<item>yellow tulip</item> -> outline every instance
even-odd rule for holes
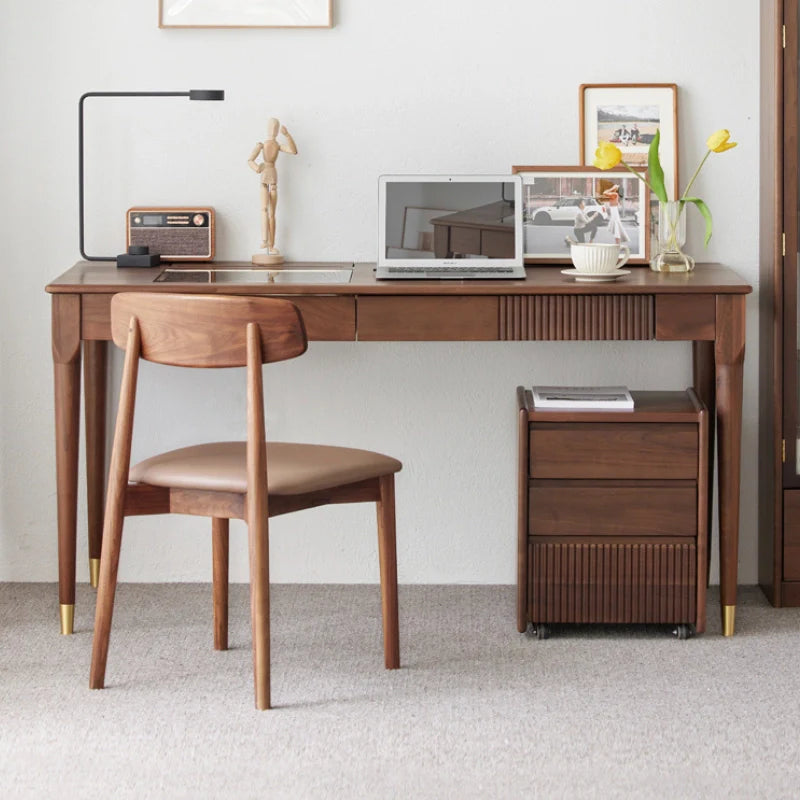
[[[607,170],[617,166],[622,161],[622,154],[619,148],[609,142],[600,142],[595,154],[595,158],[593,162],[594,166],[602,170]]]
[[[726,129],[720,129],[714,133],[708,138],[707,143],[708,149],[714,152],[719,153],[723,152],[737,146],[737,142],[730,142],[730,132]]]

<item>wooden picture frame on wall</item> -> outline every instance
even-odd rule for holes
[[[279,0],[206,0],[159,0],[159,28],[333,28],[333,0],[294,0],[290,3]]]
[[[650,244],[650,212],[649,191],[645,183],[623,167],[604,171],[590,166],[512,166],[512,173],[522,175],[523,221],[523,253],[526,264],[570,264],[570,239],[582,238],[575,230],[575,220],[583,200],[584,211],[594,223],[586,241],[614,244],[621,225],[623,233],[619,238],[630,247],[630,264],[649,264]],[[614,211],[612,192],[614,186],[619,187],[620,200]],[[647,171],[637,169],[645,178]]]
[[[678,143],[677,84],[666,83],[662,84],[581,84],[579,91],[580,127],[580,164],[592,165],[599,141],[611,141],[621,149],[625,163],[635,168],[646,168],[648,147],[657,128],[661,133],[659,153],[665,176],[665,185],[672,200],[678,197]]]

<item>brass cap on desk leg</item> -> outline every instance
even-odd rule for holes
[[[730,637],[734,635],[736,605],[728,605],[722,607],[722,613],[723,635],[726,637]]]
[[[97,588],[99,582],[100,562],[100,558],[90,558],[89,561],[90,583],[93,588]]]
[[[60,604],[61,635],[69,635],[73,633],[74,617],[74,604]]]

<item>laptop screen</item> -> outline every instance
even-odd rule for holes
[[[515,176],[436,176],[430,177],[408,176],[383,176],[380,182],[380,212],[379,265],[412,265],[420,261],[426,265],[463,265],[463,259],[478,259],[488,264],[522,265],[521,188]]]

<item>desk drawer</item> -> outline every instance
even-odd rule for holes
[[[362,341],[496,341],[498,337],[498,299],[491,296],[431,296],[419,297],[397,296],[358,296],[358,339]]]
[[[692,482],[673,482],[680,485],[671,485],[665,482],[631,482],[627,485],[581,481],[533,481],[529,488],[529,534],[536,536],[666,536],[695,537],[697,532],[697,488]]]
[[[296,304],[302,315],[309,340],[334,341],[354,341],[356,328],[355,315],[355,299],[351,297],[339,297],[333,296],[315,297],[283,295],[281,299],[286,299]],[[107,340],[111,339],[110,318],[110,305],[113,294],[86,294],[82,296],[81,319],[82,338],[90,340]]]
[[[532,478],[551,479],[696,479],[698,474],[698,426],[691,423],[535,423],[530,428],[530,474]]]
[[[313,297],[290,295],[284,295],[283,299],[289,300],[297,306],[302,315],[309,340],[330,341],[355,341],[356,335],[355,299],[351,297]]]

